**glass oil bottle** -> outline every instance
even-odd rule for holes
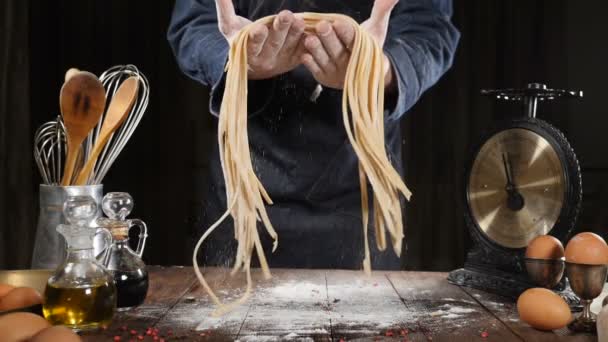
[[[63,212],[69,224],[57,226],[57,231],[65,238],[67,247],[67,255],[64,262],[57,269],[47,282],[44,295],[43,310],[44,317],[53,325],[63,325],[78,331],[95,329],[99,327],[109,325],[116,310],[116,288],[112,276],[95,258],[93,250],[93,238],[98,233],[104,233],[106,245],[111,242],[110,233],[104,229],[89,228],[89,224],[94,218],[97,211],[97,204],[91,196],[74,196],[68,198],[64,205]]]

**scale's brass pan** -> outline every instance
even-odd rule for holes
[[[520,128],[514,128],[501,131],[490,138],[480,149],[473,164],[469,178],[467,192],[471,214],[479,229],[488,237],[501,246],[511,248],[519,248],[527,246],[528,242],[538,235],[547,233],[557,222],[563,205],[566,189],[564,166],[555,150],[547,140],[535,132]],[[508,156],[514,186],[523,199],[523,208],[516,210],[508,206],[507,178],[503,156]]]

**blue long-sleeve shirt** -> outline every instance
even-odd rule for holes
[[[271,219],[280,236],[279,249],[270,259],[271,266],[359,268],[361,264],[362,240],[357,158],[346,136],[341,117],[341,91],[325,88],[315,103],[309,99],[317,83],[305,67],[301,66],[288,73],[266,80],[249,82],[248,108],[250,109],[248,127],[251,154],[256,172],[276,204],[268,208]],[[383,48],[392,65],[398,90],[386,98],[386,143],[389,156],[397,169],[402,173],[401,136],[398,121],[416,102],[425,90],[432,86],[451,65],[460,34],[451,22],[452,0],[401,0],[392,12],[386,41]],[[229,46],[219,31],[214,0],[177,0],[167,36],[180,67],[185,74],[211,88],[210,112],[218,116],[225,85],[225,68]],[[294,12],[346,13],[360,23],[369,17],[373,1],[339,0],[234,0],[237,15],[253,20],[288,9]],[[212,163],[203,225],[211,224],[225,209],[224,185],[216,147]],[[381,255],[373,251],[373,267],[398,268],[398,260],[388,252]],[[225,253],[216,250],[210,257],[210,262],[218,262],[216,257]],[[229,242],[222,240],[215,248],[220,249]]]

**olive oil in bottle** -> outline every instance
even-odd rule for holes
[[[112,275],[94,258],[93,241],[95,235],[104,233],[107,247],[112,236],[109,231],[103,228],[91,228],[90,223],[95,217],[97,210],[97,204],[91,196],[69,196],[64,205],[64,214],[69,224],[60,224],[56,230],[65,238],[67,255],[63,263],[59,265],[54,274],[48,279],[44,295],[43,308],[44,317],[53,325],[63,325],[78,331],[95,329],[109,324],[116,310],[117,296],[116,288]]]
[[[58,287],[55,285],[47,284],[45,291],[45,302],[43,305],[43,313],[46,319],[53,325],[62,325],[80,330],[87,330],[109,325],[113,317],[116,306],[116,292],[115,285],[109,282],[99,284],[89,285],[82,287]]]

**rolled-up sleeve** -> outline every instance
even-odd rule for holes
[[[451,22],[452,0],[401,0],[396,6],[391,17],[386,41],[384,46],[384,50],[392,65],[397,84],[398,92],[391,103],[387,120],[397,120],[413,106],[424,92],[435,83],[451,67],[460,36],[459,32]]]
[[[215,86],[223,76],[223,69],[226,62],[229,48],[227,41],[219,31],[218,26],[214,0],[176,0],[174,9],[167,35],[168,40],[181,70],[190,77],[207,86]]]
[[[184,74],[206,86],[212,87],[209,106],[211,114],[218,115],[225,89],[225,74],[224,69],[227,61],[229,49],[229,44],[219,30],[218,26],[216,9],[214,0],[176,0],[171,20],[167,34],[167,38],[174,54],[178,65]],[[250,115],[258,113],[269,103],[274,86],[275,79],[257,81],[249,81],[249,93],[248,104]]]

